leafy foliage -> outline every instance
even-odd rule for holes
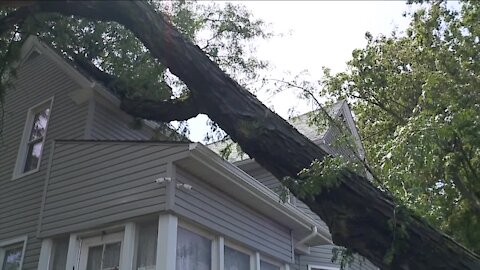
[[[133,98],[140,98],[158,100],[166,100],[177,97],[188,95],[189,91],[183,83],[171,74],[165,66],[153,57],[140,41],[129,31],[117,23],[111,22],[103,22],[54,14],[36,14],[31,16],[23,23],[17,26],[0,40],[0,57],[7,55],[12,55],[12,35],[18,43],[24,40],[30,35],[35,35],[61,53],[65,58],[74,61],[79,57],[93,64],[103,71],[120,79],[111,84],[121,84],[123,93],[115,93]],[[244,84],[257,78],[258,70],[266,67],[267,63],[254,57],[254,50],[253,41],[258,38],[269,38],[272,34],[266,30],[266,24],[262,21],[253,18],[251,13],[242,5],[209,3],[204,2],[182,1],[165,2],[161,1],[149,1],[154,8],[167,14],[169,19],[185,37],[197,43],[213,61],[217,62],[224,70]],[[10,66],[11,61],[2,61],[0,65],[0,71]],[[0,16],[4,16],[12,10],[3,10]],[[185,123],[181,123],[180,128],[185,129]],[[6,88],[2,80],[2,86]]]
[[[352,58],[348,63],[348,71],[332,74],[326,68],[321,95],[329,95],[333,100],[348,99],[352,101],[369,162],[379,179],[384,179],[388,189],[408,206],[453,237],[475,251],[480,251],[480,132],[480,39],[480,5],[478,1],[462,2],[460,11],[448,10],[444,2],[436,2],[412,13],[411,23],[405,34],[393,33],[389,36],[373,37],[367,32],[367,47],[352,52]]]

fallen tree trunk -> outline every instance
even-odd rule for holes
[[[243,150],[273,174],[280,179],[286,176],[296,177],[299,171],[309,166],[313,160],[325,158],[326,153],[307,138],[302,135],[283,119],[271,111],[246,90],[227,75],[196,46],[187,40],[160,14],[156,12],[144,2],[106,1],[92,2],[65,1],[61,2],[37,2],[35,10],[42,12],[55,12],[65,15],[74,15],[102,21],[115,21],[123,25],[134,33],[152,53],[189,87],[192,97],[201,104],[207,115],[229,134],[234,141],[239,143]],[[365,257],[383,269],[480,269],[480,258],[426,223],[420,218],[405,212],[399,215],[398,210],[390,197],[374,187],[368,180],[361,176],[346,172],[339,176],[339,185],[323,191],[305,203],[326,222],[330,229],[335,244],[347,247]],[[163,119],[150,114],[142,115],[141,110],[136,110],[136,115],[154,120]]]

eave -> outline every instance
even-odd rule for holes
[[[329,232],[317,227],[316,222],[296,207],[287,202],[282,202],[281,198],[273,191],[252,177],[236,166],[223,159],[207,147],[198,143],[191,143],[189,147],[189,157],[175,162],[179,166],[226,193],[233,198],[292,230],[293,237],[298,241],[303,241],[295,247],[303,253],[308,246],[332,244]]]

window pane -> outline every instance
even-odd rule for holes
[[[42,138],[45,136],[45,132],[48,121],[50,110],[49,108],[46,108],[40,112],[36,114],[35,114],[31,132],[30,134],[29,141],[32,141],[37,139]]]
[[[22,256],[23,247],[19,245],[19,247],[10,248],[10,249],[7,248],[5,252],[4,259],[2,265],[2,270],[19,270],[20,268],[20,264]]]
[[[117,269],[118,266],[119,268],[120,251],[121,247],[121,242],[116,242],[118,243],[113,243],[105,245],[105,249],[103,257],[103,269]]]
[[[53,255],[53,260],[51,269],[54,270],[65,270],[66,264],[67,254],[69,242],[69,238],[65,238],[61,239],[58,239],[54,240]]]
[[[176,260],[176,270],[211,270],[211,250],[212,244],[210,240],[197,234],[185,229],[178,227],[177,239]]]
[[[156,259],[157,242],[158,226],[158,222],[149,222],[145,223],[139,224],[139,230],[137,252],[137,264],[136,269],[141,270],[146,270],[155,269]]]
[[[249,270],[250,268],[250,257],[249,255],[231,248],[225,246],[224,261],[225,269],[223,270]]]
[[[260,264],[260,269],[263,270],[280,270],[280,267],[277,266],[264,261],[261,261]]]
[[[43,146],[43,141],[42,141],[32,144],[28,144],[28,149],[25,166],[24,171],[25,172],[31,171],[32,170],[37,169]]]
[[[88,270],[101,270],[101,266],[103,249],[103,245],[98,245],[100,246],[90,247],[88,252],[87,267]]]

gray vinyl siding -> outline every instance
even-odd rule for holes
[[[41,241],[36,238],[36,231],[41,202],[42,194],[51,147],[53,139],[63,138],[74,139],[82,138],[87,115],[86,104],[76,105],[67,94],[79,89],[78,85],[70,79],[52,62],[42,55],[30,59],[18,68],[14,86],[6,91],[5,96],[3,127],[0,134],[0,241],[27,235],[28,239],[23,266],[23,270],[36,269],[40,251]],[[54,96],[54,99],[39,171],[18,179],[12,180],[13,171],[27,115],[28,109]]]
[[[265,186],[278,193],[281,189],[281,184],[279,180],[269,172],[263,168],[258,165],[257,166],[253,166],[249,166],[241,167],[243,170],[258,181],[265,185]],[[294,205],[301,210],[306,214],[316,221],[318,227],[324,229],[328,231],[327,225],[314,213],[310,209],[310,208],[298,199],[295,199]]]
[[[338,261],[332,263],[332,255],[333,257],[332,249],[336,246],[330,245],[326,245],[324,246],[310,247],[310,254],[306,255],[299,256],[297,260],[297,265],[295,269],[302,270],[307,270],[309,265],[316,266],[337,267],[335,268],[341,269]],[[367,260],[359,256],[355,256],[353,263],[346,268],[350,270],[373,270],[378,269],[372,264]]]
[[[290,233],[289,229],[282,226],[263,216],[257,212],[234,200],[221,191],[216,189],[191,175],[177,168],[177,180],[178,182],[192,185],[192,190],[187,190],[180,188],[176,190],[175,199],[174,211],[182,217],[190,220],[218,233],[239,244],[286,262],[292,262],[292,247]]]
[[[259,166],[254,169],[249,170],[245,170],[248,174],[260,182],[264,185],[272,190],[277,193],[281,192],[281,187],[282,185],[278,179],[269,172],[261,167]]]
[[[170,144],[123,142],[104,142],[86,141],[84,142],[57,142],[48,181],[44,206],[42,214],[40,232],[40,236],[49,236],[92,228],[151,213],[159,212],[165,209],[165,186],[154,183],[156,178],[166,175],[167,163],[178,154],[188,151],[188,144]]]
[[[341,133],[338,128],[334,127],[331,127],[326,133],[324,137],[324,143],[327,149],[329,149],[329,152],[334,154],[332,155],[341,155],[345,157],[353,158],[354,157],[354,153],[352,149],[343,142],[336,139],[341,136]],[[356,145],[352,146],[356,148]]]
[[[132,128],[132,124],[133,118],[128,116],[119,109],[115,110],[110,109],[100,103],[95,102],[94,109],[94,113],[91,132],[91,138],[97,140],[150,140],[153,136],[153,132],[149,132],[147,128],[136,129]]]

